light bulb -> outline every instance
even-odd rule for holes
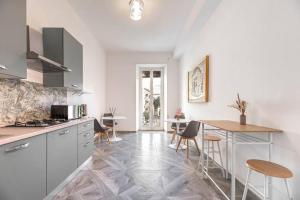
[[[130,18],[135,21],[137,21],[141,19],[142,18],[142,14],[144,6],[144,4],[142,0],[132,0],[129,2],[130,8]]]

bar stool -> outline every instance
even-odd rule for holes
[[[225,176],[225,174],[224,170],[222,157],[219,143],[221,140],[222,139],[218,136],[209,134],[205,134],[203,138],[204,142],[207,142],[207,155],[206,162],[207,174],[208,172],[209,164],[209,160],[210,150],[212,150],[212,155],[213,159],[212,161],[216,163],[215,158],[215,153],[218,153],[221,164],[223,177]],[[216,143],[217,145],[218,150],[216,152],[214,144]],[[210,148],[210,142],[212,146]]]
[[[255,171],[265,176],[264,187],[264,199],[267,199],[267,181],[268,177],[273,177],[280,178],[284,180],[289,200],[292,200],[289,190],[288,186],[287,179],[293,177],[293,173],[287,168],[278,164],[268,161],[251,159],[246,161],[248,169],[247,177],[245,186],[242,200],[245,200],[247,195],[249,181],[252,171]]]

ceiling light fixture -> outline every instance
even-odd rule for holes
[[[135,21],[137,21],[141,19],[142,17],[142,13],[144,8],[144,4],[143,0],[130,0],[129,4],[130,8],[130,18]]]

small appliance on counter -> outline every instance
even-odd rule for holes
[[[87,105],[86,104],[82,104],[81,106],[82,116],[87,116]]]
[[[51,108],[51,118],[54,119],[62,119],[69,120],[81,118],[81,117],[86,116],[86,105],[84,104],[82,105],[52,105]]]

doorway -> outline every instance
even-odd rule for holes
[[[164,130],[164,125],[163,121],[164,119],[164,67],[140,67],[139,70],[139,130]]]

